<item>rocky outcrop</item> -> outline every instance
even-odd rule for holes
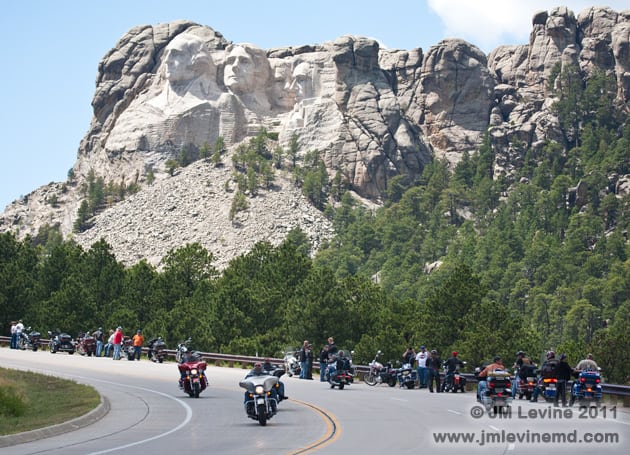
[[[128,252],[135,242],[116,237],[114,231],[131,229],[136,237],[160,238],[171,247],[192,237],[193,226],[175,234],[175,224],[187,226],[185,216],[158,235],[132,223],[148,224],[147,217],[161,198],[186,199],[188,190],[165,172],[164,164],[185,149],[194,156],[221,137],[230,151],[263,128],[278,136],[278,145],[286,150],[292,141],[298,141],[298,162],[309,152],[318,151],[331,177],[340,173],[348,186],[360,197],[379,204],[392,177],[403,174],[415,180],[432,158],[445,159],[454,167],[464,152],[474,153],[487,132],[495,155],[495,176],[513,179],[527,149],[539,150],[549,140],[568,146],[551,107],[554,101],[550,80],[557,66],[578,65],[585,77],[597,69],[616,76],[618,101],[630,101],[630,11],[616,12],[608,8],[588,8],[577,15],[563,6],[534,14],[529,44],[499,47],[487,56],[475,46],[460,39],[447,39],[426,50],[383,50],[375,40],[349,35],[317,45],[262,50],[253,44],[231,42],[211,28],[188,21],[132,28],[100,62],[93,104],[94,116],[80,147],[72,181],[45,186],[9,206],[0,218],[0,231],[16,230],[22,236],[35,233],[42,224],[59,224],[64,235],[70,235],[88,175],[96,175],[108,182],[132,182],[140,186],[141,192],[99,214],[91,231],[76,237],[88,242],[109,231],[114,248],[130,260],[148,255],[159,257],[164,248],[156,248],[155,253]],[[201,172],[182,179],[194,188],[205,185]],[[294,204],[294,198],[261,205],[272,211]],[[220,190],[206,196],[218,201],[213,211],[228,200]],[[291,211],[274,216],[290,226]],[[149,175],[158,177],[154,186],[146,184]],[[195,218],[206,219],[209,215],[202,211]],[[253,232],[238,238],[258,238]],[[287,194],[296,190],[282,185]],[[123,227],[117,218],[129,220]],[[210,232],[210,226],[195,229]],[[325,234],[312,232],[313,239]],[[132,220],[125,213],[137,213]]]

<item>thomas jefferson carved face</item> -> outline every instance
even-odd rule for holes
[[[244,93],[252,90],[254,85],[255,65],[253,58],[243,46],[235,46],[230,52],[226,60],[226,64],[224,74],[224,83],[233,93]]]
[[[165,75],[171,84],[175,84],[192,80],[204,74],[205,73],[209,77],[214,69],[214,64],[210,56],[204,48],[204,43],[199,37],[183,34],[174,38],[168,45],[165,50],[164,57]]]

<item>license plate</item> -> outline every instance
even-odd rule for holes
[[[265,403],[264,398],[258,398],[257,400],[257,404],[263,404]]]
[[[548,387],[551,390],[555,390],[556,387],[555,384],[549,384]]]
[[[504,389],[502,388],[495,388],[495,392],[498,393],[503,393],[504,391]]]

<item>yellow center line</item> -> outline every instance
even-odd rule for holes
[[[341,435],[341,427],[335,416],[331,413],[310,403],[298,400],[292,399],[291,402],[307,407],[319,414],[326,424],[326,430],[323,436],[312,443],[302,448],[296,449],[286,454],[287,455],[300,455],[312,453],[336,441]]]

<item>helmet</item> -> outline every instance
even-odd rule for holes
[[[555,352],[550,350],[551,351],[548,351],[546,356],[548,360],[549,359],[555,358]]]
[[[524,355],[526,354],[522,351],[518,351],[516,354],[516,356],[523,355]]]
[[[431,350],[431,354],[437,354],[437,350],[433,349],[435,350]]]
[[[459,354],[458,353],[457,351],[453,351],[452,354],[453,357],[455,357]]]
[[[498,356],[496,356],[493,358],[493,362],[497,362],[502,360],[500,356],[496,355]]]

